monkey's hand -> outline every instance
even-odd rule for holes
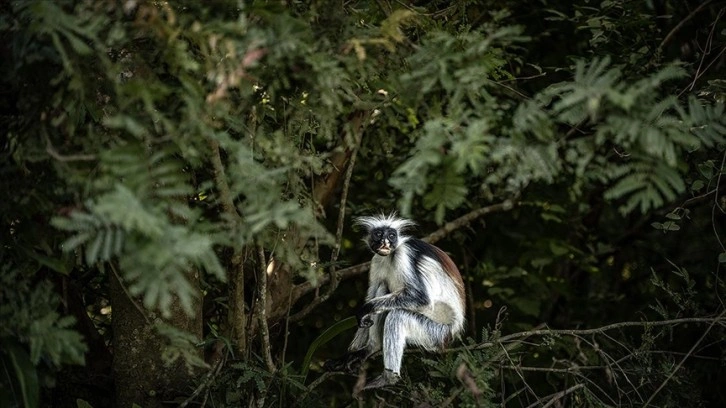
[[[356,316],[358,325],[358,327],[363,328],[367,328],[372,326],[373,324],[372,314],[373,310],[373,305],[369,302],[367,302],[359,309]]]

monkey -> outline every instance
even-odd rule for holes
[[[365,385],[363,389],[372,389],[394,384],[399,381],[404,349],[410,344],[432,351],[442,351],[451,340],[459,336],[464,327],[465,311],[465,293],[462,278],[458,269],[449,256],[439,248],[416,238],[406,235],[407,230],[416,225],[413,221],[392,215],[358,217],[357,224],[365,228],[367,233],[364,240],[373,254],[369,274],[369,283],[366,300],[357,313],[358,328],[342,362],[332,363],[327,367],[342,367],[350,369],[378,351],[382,351],[384,370],[380,376]]]

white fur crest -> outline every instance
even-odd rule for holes
[[[356,224],[364,227],[369,231],[377,228],[386,227],[392,228],[400,232],[412,227],[416,225],[414,221],[397,217],[395,212],[388,215],[381,214],[376,216],[364,216],[356,218]]]

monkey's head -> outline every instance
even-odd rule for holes
[[[378,216],[360,217],[356,220],[358,224],[364,226],[368,233],[364,240],[372,251],[381,256],[388,256],[407,239],[403,233],[406,229],[414,225],[412,221],[405,219],[398,218],[393,214],[386,216],[382,215]]]

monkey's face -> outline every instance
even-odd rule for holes
[[[396,229],[385,227],[372,229],[368,240],[368,244],[371,250],[381,256],[387,256],[396,248],[398,240],[398,235]]]

